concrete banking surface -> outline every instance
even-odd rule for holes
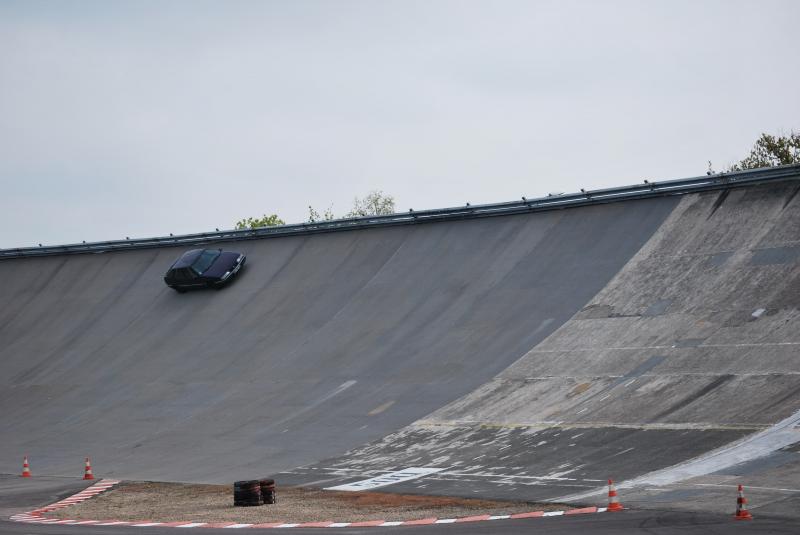
[[[658,507],[679,504],[724,512],[734,509],[736,483],[751,484],[759,506],[778,514],[795,514],[800,489],[797,422],[800,405],[800,369],[798,328],[800,321],[800,206],[797,183],[788,183],[684,196],[660,227],[614,278],[567,322],[490,381],[413,424],[361,448],[287,474],[296,481],[326,478],[330,484],[352,480],[355,475],[385,472],[404,466],[438,466],[447,468],[423,479],[404,482],[393,487],[399,492],[423,492],[604,503],[606,478],[618,479],[628,504]]]
[[[224,246],[248,254],[248,264],[240,279],[224,291],[175,294],[160,279],[180,248],[0,261],[0,408],[0,472],[15,473],[22,455],[29,454],[35,474],[80,475],[83,455],[90,454],[99,475],[144,480],[219,482],[277,473],[285,483],[333,486],[412,467],[437,467],[439,472],[386,487],[392,491],[538,500],[569,498],[601,504],[604,479],[642,480],[640,503],[649,504],[647,473],[681,464],[733,443],[768,431],[800,408],[798,313],[800,298],[800,204],[797,181],[494,218],[240,242]],[[740,459],[751,467],[769,457],[772,469],[789,470],[797,461],[793,447],[767,437],[769,452]],[[667,482],[672,485],[737,469],[730,459],[722,467],[699,469]],[[791,424],[778,441],[795,442]]]
[[[80,475],[84,455],[91,455],[95,472],[105,477],[219,483],[287,470],[335,455],[408,425],[487,381],[529,351],[582,308],[641,247],[673,209],[676,199],[660,199],[518,216],[241,242],[224,245],[249,256],[241,277],[225,290],[178,294],[164,286],[162,275],[182,250],[176,248],[0,261],[0,408],[0,472],[17,473],[23,453],[30,457],[33,474]]]

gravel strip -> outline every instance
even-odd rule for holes
[[[47,514],[51,518],[90,520],[110,519],[127,521],[188,522],[230,522],[259,523],[275,522],[294,523],[325,521],[349,522],[375,520],[410,520],[434,517],[451,518],[483,514],[499,515],[540,510],[559,510],[572,508],[562,504],[546,504],[414,495],[404,495],[374,492],[341,492],[295,487],[278,487],[278,504],[255,507],[233,507],[231,486],[141,482],[124,482],[113,489],[87,501]]]

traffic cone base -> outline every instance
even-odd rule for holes
[[[746,509],[746,505],[747,501],[743,493],[743,485],[738,485],[738,491],[737,506],[735,516],[734,515],[735,520],[752,520],[753,518],[749,511]]]
[[[28,478],[32,477],[27,456],[25,456],[23,462],[23,469],[20,477],[27,478]]]

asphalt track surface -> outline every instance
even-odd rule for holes
[[[763,518],[747,522],[733,520],[730,515],[726,516],[698,513],[647,511],[627,511],[621,513],[596,515],[599,518],[577,517],[564,517],[523,520],[483,522],[468,524],[409,527],[363,528],[357,529],[333,528],[247,530],[260,533],[347,534],[411,533],[420,535],[457,534],[488,535],[499,533],[506,535],[545,533],[549,535],[571,535],[587,531],[601,535],[630,534],[749,534],[796,534],[800,528],[800,522],[779,518]],[[128,530],[137,533],[151,533],[155,535],[174,535],[176,527],[160,529],[156,527],[139,528],[123,527],[119,528],[60,526],[22,524],[0,521],[0,533],[19,535],[68,535],[73,534],[122,535]],[[202,529],[201,533],[217,534],[230,533],[229,529],[197,528]]]

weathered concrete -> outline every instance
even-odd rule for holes
[[[678,198],[662,198],[517,216],[244,242],[226,247],[246,252],[249,261],[240,279],[224,291],[177,294],[164,286],[161,276],[181,250],[172,249],[0,261],[0,471],[15,473],[23,454],[28,454],[36,474],[81,475],[83,457],[91,454],[96,475],[140,479],[223,482],[285,470],[332,456],[397,430],[478,387],[519,359],[582,308],[646,242],[674,208]]]
[[[539,499],[560,499],[581,494],[581,488],[600,488],[589,501],[601,503],[605,500],[601,485],[607,477],[624,480],[677,464],[754,432],[765,430],[800,409],[800,312],[800,262],[796,251],[800,242],[800,203],[797,183],[685,196],[663,225],[618,275],[567,323],[494,379],[409,427],[344,456],[293,472],[293,477],[349,481],[358,473],[376,473],[405,466],[447,466],[446,470],[424,479],[397,485],[397,490],[500,494]],[[726,462],[731,466],[742,460],[735,451]],[[792,440],[784,436],[773,445],[777,450]]]
[[[702,441],[695,440],[693,431],[623,429],[618,427],[596,428],[549,427],[545,428],[515,427],[451,427],[415,424],[380,441],[352,452],[340,459],[334,459],[308,467],[296,469],[280,476],[280,481],[326,486],[377,475],[408,466],[425,466],[446,467],[444,471],[415,480],[400,483],[384,489],[399,492],[426,493],[465,496],[492,496],[506,499],[553,500],[560,496],[594,489],[609,477],[624,479],[636,476],[649,469],[670,466],[677,456],[694,456],[742,436],[744,431],[713,430],[704,432]]]

